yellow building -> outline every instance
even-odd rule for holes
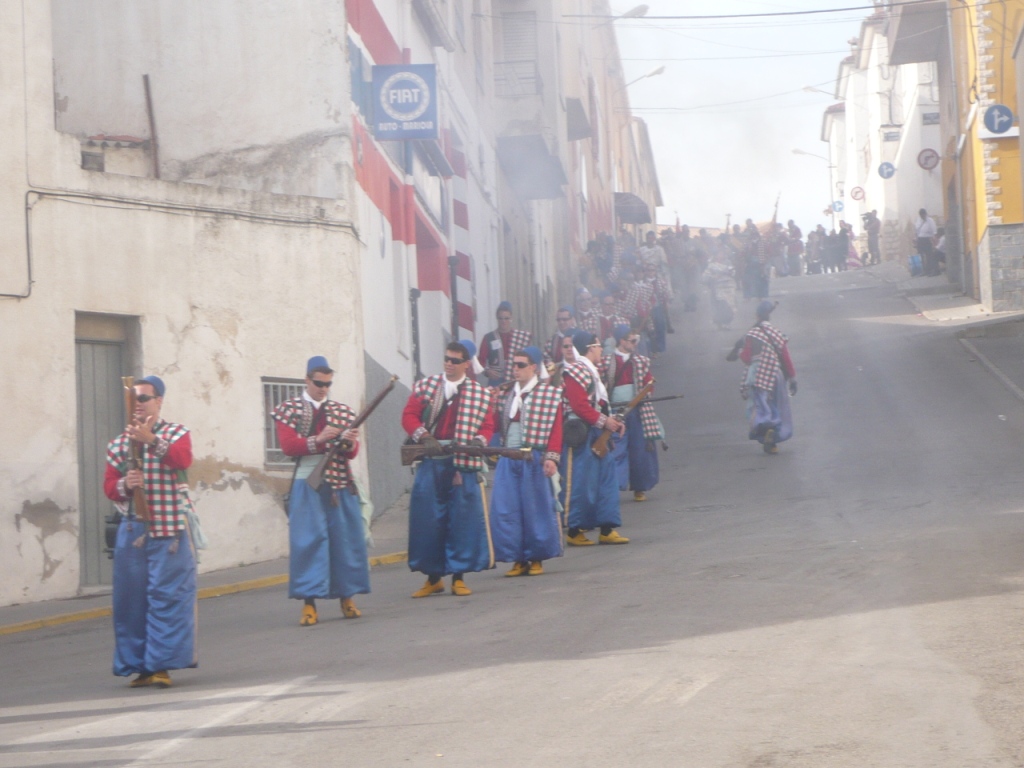
[[[1021,178],[1017,53],[1024,17],[1024,0],[1009,0],[997,3],[938,1],[892,7],[888,33],[892,64],[934,61],[938,64],[941,113],[942,160],[945,209],[947,268],[948,277],[991,311],[1024,309],[1024,209]]]

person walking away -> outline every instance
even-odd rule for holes
[[[469,340],[448,343],[444,356],[444,373],[419,380],[415,383],[402,415],[402,426],[411,439],[430,448],[433,455],[424,458],[417,467],[410,498],[408,560],[409,569],[427,574],[427,581],[411,597],[422,598],[445,592],[442,576],[452,574],[452,595],[467,596],[473,593],[465,584],[464,574],[494,568],[494,556],[489,522],[479,476],[484,467],[483,458],[461,454],[442,454],[442,446],[450,444],[487,446],[494,433],[495,425],[491,393],[467,375],[476,352],[475,345]],[[514,353],[508,365],[513,368]]]
[[[796,372],[789,354],[787,338],[769,323],[769,317],[777,304],[763,300],[756,309],[757,322],[737,345],[739,359],[746,365],[740,394],[747,403],[748,439],[760,441],[766,453],[778,453],[778,444],[791,438],[793,430],[790,397],[797,392]]]
[[[937,234],[937,228],[935,222],[927,213],[926,209],[922,208],[919,212],[919,219],[915,226],[917,252],[922,256],[923,276],[934,276],[939,274],[938,265],[934,248],[934,239]]]
[[[869,264],[876,265],[881,263],[880,240],[881,226],[881,222],[877,215],[877,210],[872,210],[867,216],[865,220],[865,231],[867,235],[869,260]]]
[[[625,433],[615,444],[612,454],[620,491],[633,491],[636,503],[645,501],[647,492],[653,489],[659,481],[659,467],[656,442],[664,439],[664,433],[652,403],[644,401],[625,417]],[[651,359],[635,353],[640,336],[625,325],[616,328],[617,348],[613,354],[602,357],[599,369],[613,405],[630,403],[639,391],[652,382]]]
[[[496,405],[502,443],[506,448],[521,449],[530,454],[525,461],[499,458],[495,472],[492,495],[492,534],[496,561],[514,563],[505,576],[538,575],[543,574],[543,561],[563,555],[562,529],[550,479],[557,473],[562,449],[562,406],[560,389],[541,382],[538,373],[542,360],[541,350],[532,346],[515,355],[513,375],[516,382]]]
[[[314,356],[307,361],[304,391],[301,396],[281,403],[272,412],[279,444],[283,452],[297,461],[288,499],[289,551],[289,598],[304,600],[299,626],[315,626],[318,622],[316,599],[339,599],[344,618],[359,618],[361,613],[353,601],[354,595],[370,593],[366,532],[360,500],[350,465],[359,450],[358,431],[349,428],[357,415],[348,405],[327,398],[335,375],[324,356]],[[324,470],[322,484],[315,490],[306,480],[324,457],[343,439],[348,449],[336,451]]]
[[[198,666],[197,629],[196,555],[189,528],[187,484],[182,479],[193,458],[190,432],[182,425],[166,421],[160,416],[167,387],[158,376],[147,376],[134,384],[136,407],[124,432],[108,443],[103,491],[122,514],[114,545],[112,612],[115,640],[113,674],[122,677],[136,675],[129,686],[168,688],[173,684],[168,671]],[[140,488],[148,505],[149,521],[144,521],[132,498]],[[138,450],[140,466],[133,466],[133,442]]]
[[[800,276],[802,273],[801,256],[804,252],[804,246],[802,238],[802,231],[791,218],[787,223],[786,242],[786,248],[788,267],[788,272],[790,276]]]

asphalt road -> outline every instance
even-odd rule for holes
[[[0,637],[0,766],[618,766],[769,767],[1020,766],[1023,762],[1024,529],[1021,511],[1024,408],[953,339],[950,329],[919,318],[894,287],[856,273],[777,280],[776,325],[789,335],[800,382],[794,438],[771,457],[746,438],[738,386],[741,369],[723,358],[747,322],[716,332],[702,314],[679,317],[670,353],[655,364],[660,393],[686,392],[686,398],[661,407],[673,448],[662,455],[662,483],[642,505],[623,496],[626,546],[570,550],[541,577],[504,579],[501,570],[469,577],[473,596],[408,599],[422,578],[398,565],[373,571],[373,594],[359,601],[365,617],[346,621],[324,604],[317,628],[297,627],[299,608],[280,587],[201,602],[201,668],[176,673],[172,690],[130,690],[109,672],[111,634],[107,620]]]

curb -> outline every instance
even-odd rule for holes
[[[0,627],[0,636],[8,635],[76,622],[106,617],[112,614],[112,607],[104,607],[85,611],[63,614],[47,618],[13,624]],[[288,573],[273,576],[222,585],[202,588],[197,591],[197,599],[208,599],[285,584],[288,580]],[[407,561],[408,553],[403,551],[368,558],[370,567],[378,567]]]
[[[1024,391],[1019,387],[1001,370],[990,360],[973,344],[967,338],[959,338],[960,343],[991,373],[1012,393],[1020,400],[1024,402]]]

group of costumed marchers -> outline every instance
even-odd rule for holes
[[[526,333],[510,327],[510,306],[499,307],[499,329],[489,335],[480,354],[471,340],[448,343],[444,355],[444,372],[415,381],[400,420],[409,440],[401,452],[416,469],[409,504],[408,566],[427,577],[414,599],[445,593],[444,577],[451,576],[451,594],[469,596],[465,575],[493,568],[498,561],[512,564],[507,576],[543,575],[545,561],[562,556],[565,545],[624,544],[630,540],[621,535],[620,488],[633,490],[638,500],[658,482],[657,455],[645,445],[661,437],[661,427],[649,404],[618,418],[613,411],[651,381],[650,360],[624,351],[636,336],[616,330],[621,349],[604,357],[601,340],[591,331],[569,328],[554,337],[547,359]],[[132,385],[131,424],[108,447],[105,493],[123,510],[114,545],[114,674],[136,676],[131,686],[170,687],[170,670],[197,666],[196,621],[197,611],[195,521],[184,473],[193,460],[189,430],[159,418],[166,386],[155,376]],[[320,622],[317,600],[339,600],[342,617],[352,619],[362,616],[352,598],[369,592],[367,500],[357,485],[350,464],[360,450],[359,428],[397,379],[360,414],[328,396],[335,373],[322,355],[308,359],[302,394],[278,404],[271,413],[278,448],[296,463],[285,501],[289,533],[289,598],[303,601],[299,624],[310,628]],[[602,318],[595,313],[589,325],[600,326]],[[134,501],[149,501],[144,513]],[[585,533],[598,530],[596,542]],[[477,383],[480,375],[494,386]]]

